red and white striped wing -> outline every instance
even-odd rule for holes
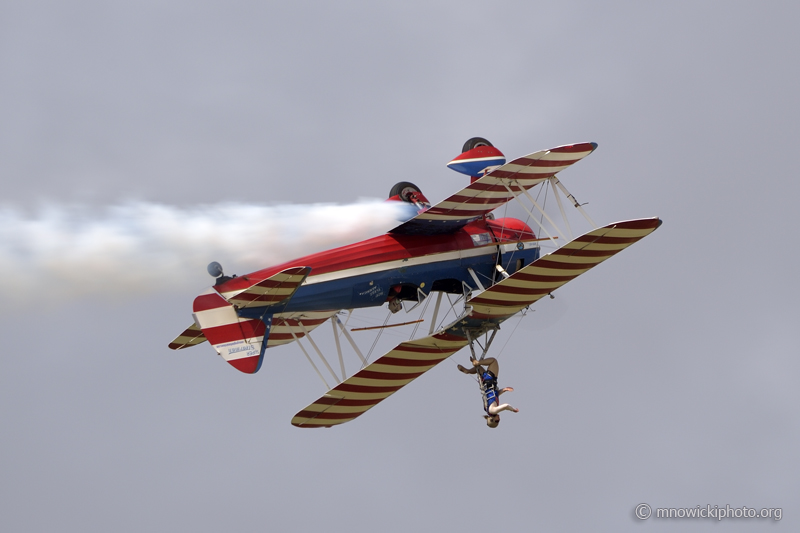
[[[382,401],[468,344],[467,339],[442,332],[431,336],[401,343],[391,351],[332,389],[316,401],[295,415],[291,422],[294,426],[307,428],[320,427],[327,427],[351,421]]]
[[[587,233],[579,237],[552,253],[544,256],[469,300],[468,305],[472,306],[472,318],[506,318],[537,301],[546,295],[653,232],[660,226],[661,220],[657,218],[649,218],[614,223]]]
[[[282,271],[242,291],[221,294],[228,302],[241,308],[250,307],[261,307],[277,305],[283,303],[289,299],[303,282],[311,271],[311,267],[293,267]]]
[[[536,152],[514,160],[499,167],[455,194],[397,227],[391,232],[407,234],[438,234],[451,232],[503,205],[515,197],[509,192],[505,185],[510,186],[515,193],[519,195],[519,186],[527,190],[556,174],[592,153],[597,147],[596,143],[579,143]]]

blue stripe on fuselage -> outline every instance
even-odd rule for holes
[[[332,310],[381,306],[386,302],[391,286],[403,284],[411,284],[421,288],[425,293],[429,293],[435,281],[440,280],[454,279],[475,288],[475,283],[467,268],[472,268],[485,287],[489,287],[495,275],[499,277],[495,272],[496,253],[491,253],[488,249],[485,255],[434,262],[426,264],[404,267],[395,267],[376,272],[349,276],[329,281],[302,285],[283,308],[273,312],[291,312]],[[523,258],[525,266],[539,257],[539,248],[531,248],[503,254],[502,263],[507,272],[512,273],[517,260]],[[264,308],[251,308],[238,311],[241,317],[257,318],[264,312]],[[491,247],[491,251],[496,252],[496,247]]]

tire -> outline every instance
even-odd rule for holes
[[[421,190],[417,186],[412,183],[408,182],[399,182],[391,188],[389,195],[390,198],[399,195],[403,201],[410,202],[408,195],[409,192],[416,192],[421,194]]]
[[[465,142],[463,147],[462,152],[463,153],[473,149],[479,146],[486,146],[493,147],[493,145],[487,140],[483,138],[478,137],[474,137]]]

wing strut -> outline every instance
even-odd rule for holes
[[[343,377],[346,376],[346,372],[340,342],[338,333],[336,329],[336,324],[334,320],[331,320],[332,328],[338,356],[340,364],[341,373]]]
[[[568,235],[570,241],[574,239],[569,221],[563,206],[562,201],[559,194],[557,189],[553,181],[554,177],[548,180],[558,205],[561,216],[566,226],[567,231]]]
[[[436,322],[442,298],[444,291],[438,291],[437,298],[429,331],[429,335],[432,335],[436,326]]]
[[[576,200],[574,196],[568,192],[568,191],[555,175],[550,178],[552,183],[555,183],[558,187],[580,212],[591,225],[594,229],[598,229],[597,225],[589,216],[583,209],[580,203]]]
[[[435,331],[441,330],[444,323],[452,311],[457,318],[460,312],[456,308],[456,304],[467,297],[474,289],[462,280],[462,293],[454,302],[450,298],[450,294],[440,291],[439,292],[440,296],[444,295],[447,299],[448,304],[450,307],[444,314],[441,321],[437,327],[436,324],[437,317],[436,310],[432,319],[432,325],[430,333],[431,335]],[[441,298],[437,298],[437,302],[441,302]]]
[[[519,200],[519,194],[514,192],[507,183],[503,183],[504,187],[509,191],[523,208],[530,214],[532,218],[542,230],[550,239],[557,248],[558,246],[554,238],[541,223],[529,208]],[[529,199],[532,203],[544,216],[556,230],[557,232],[562,233],[558,227],[539,205],[531,195],[514,180],[514,182],[520,189]]]
[[[334,315],[333,318],[336,322],[358,356],[362,360],[363,366],[367,364],[366,360],[348,332],[345,327],[340,320],[337,315]]]
[[[470,267],[467,268],[467,269],[472,278],[475,282],[477,286],[477,288],[484,292],[485,288],[478,278],[474,270]]]
[[[482,330],[478,331],[478,335],[484,333],[486,336],[486,345],[484,346],[480,344],[477,337],[473,337],[473,331],[467,328],[463,329],[469,342],[469,346],[472,354],[472,358],[481,361],[485,358],[499,328],[499,325],[494,325],[487,330]],[[476,343],[482,352],[479,358],[477,356],[474,347]],[[491,331],[491,335],[489,335],[489,331]]]
[[[323,382],[327,391],[330,387],[320,371],[309,355],[304,346],[301,344],[299,339],[290,327],[290,332],[292,336],[299,346],[309,362],[312,366],[317,374]]]
[[[298,324],[305,336],[308,340],[322,361],[337,383],[341,381],[335,373],[318,347],[311,337],[309,331],[305,327],[302,322],[303,321],[298,320]],[[343,374],[342,381],[344,378]]]

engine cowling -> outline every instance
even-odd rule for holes
[[[514,218],[501,218],[493,220],[486,220],[486,224],[491,228],[493,233],[499,241],[523,241],[537,238],[530,226],[521,220]]]

